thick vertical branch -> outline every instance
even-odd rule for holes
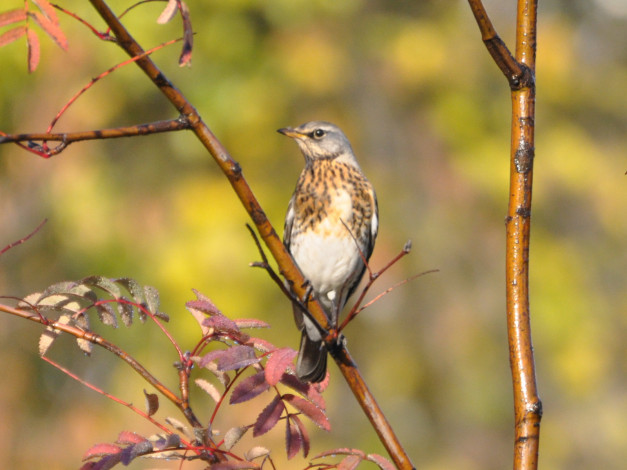
[[[533,172],[535,108],[535,80],[530,80],[518,89],[512,89],[511,153],[510,158],[510,194],[506,227],[506,268],[508,333],[514,392],[515,426],[514,469],[536,470],[538,461],[539,434],[542,408],[537,389],[531,334],[529,302],[529,251]],[[516,36],[516,60],[535,77],[537,0],[519,0]]]
[[[529,301],[529,250],[534,148],[535,90],[535,71],[537,0],[519,0],[517,12],[516,47],[515,56],[512,55],[496,33],[480,0],[468,0],[479,27],[486,47],[507,79],[511,90],[512,107],[509,204],[506,222],[506,280],[507,326],[513,386],[515,422],[514,470],[533,470],[537,468],[540,423],[542,412],[542,405],[538,396],[531,336]]]

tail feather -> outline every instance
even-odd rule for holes
[[[314,341],[310,339],[304,331],[301,337],[301,341],[298,356],[296,368],[296,373],[300,380],[306,382],[321,382],[326,377],[327,359],[327,349],[322,341]]]

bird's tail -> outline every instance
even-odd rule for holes
[[[326,375],[327,361],[327,350],[323,341],[315,341],[310,339],[307,335],[306,331],[303,331],[297,360],[296,373],[300,380],[306,382],[320,382],[325,379]]]

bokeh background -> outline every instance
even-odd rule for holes
[[[196,34],[192,67],[177,67],[178,45],[153,55],[168,77],[184,92],[241,166],[250,184],[280,234],[286,207],[303,161],[294,143],[274,132],[277,128],[319,118],[335,122],[347,132],[365,171],[378,190],[381,226],[372,266],[381,267],[411,238],[413,253],[377,282],[372,295],[409,276],[428,269],[439,269],[396,290],[365,311],[346,332],[351,351],[418,469],[499,469],[511,467],[513,439],[512,399],[504,314],[504,222],[507,200],[510,105],[507,84],[485,50],[466,1],[314,0],[188,1]],[[539,462],[543,469],[622,469],[627,461],[627,175],[627,48],[627,8],[622,0],[540,2],[538,29],[536,151],[531,253],[531,310],[539,389],[544,406]],[[247,266],[260,258],[244,225],[249,219],[222,174],[190,132],[73,145],[60,156],[45,161],[8,144],[0,147],[0,247],[25,236],[45,217],[49,222],[33,239],[0,256],[0,294],[21,297],[57,282],[97,274],[113,277],[129,276],[160,289],[163,310],[171,316],[170,329],[184,347],[192,348],[200,332],[184,306],[195,287],[211,298],[229,317],[260,317],[273,327],[258,334],[279,345],[298,346],[289,305],[263,271]],[[96,442],[113,442],[121,429],[150,434],[157,430],[124,408],[88,390],[38,358],[39,326],[0,314],[0,468],[77,468],[84,451]],[[0,49],[0,130],[13,133],[43,131],[61,106],[92,77],[126,58],[113,44],[100,42],[75,20],[61,16],[70,49],[63,53],[42,33],[42,62],[36,73],[28,75],[24,40]],[[119,69],[86,93],[61,120],[56,130],[82,130],[128,125],[175,117],[176,113],[136,67]],[[332,383],[326,395],[333,431],[327,434],[310,426],[313,454],[338,446],[386,454],[332,364]],[[86,359],[67,337],[53,346],[50,356],[108,392],[141,406],[146,383],[101,349]],[[174,352],[152,324],[113,331],[100,325],[97,330],[135,355],[174,388]],[[155,24],[163,3],[138,7],[124,22],[146,49],[181,34],[179,20],[164,26]],[[484,2],[502,38],[512,46],[515,26],[515,2]],[[251,422],[263,406],[262,400],[227,408],[222,414],[224,428]],[[307,460],[284,461],[283,432],[277,428],[257,443],[272,447],[280,468],[304,468]],[[61,3],[102,30],[103,24],[85,1]],[[196,411],[204,420],[210,415],[212,400],[196,393]],[[177,468],[175,463],[138,461],[135,468]],[[22,0],[4,0],[2,10],[21,7]],[[110,6],[120,13],[130,2],[114,0]],[[178,416],[165,405],[161,416]]]

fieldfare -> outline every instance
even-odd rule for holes
[[[305,167],[300,175],[288,207],[285,223],[284,243],[309,284],[310,291],[320,303],[332,327],[336,327],[339,314],[348,299],[358,286],[366,267],[364,263],[372,253],[378,229],[378,211],[376,195],[372,186],[358,164],[348,139],[338,127],[328,122],[312,121],[295,128],[282,128],[277,131],[296,140],[305,158]],[[296,304],[294,310],[295,321],[302,334],[296,369],[296,373],[301,380],[309,382],[321,382],[326,376],[327,351],[320,329]]]

